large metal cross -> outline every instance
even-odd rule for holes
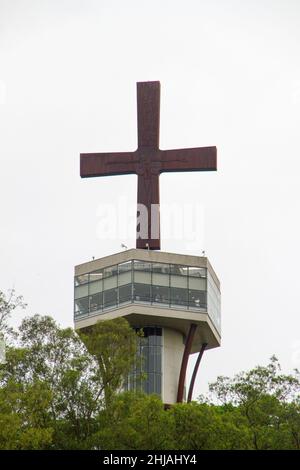
[[[163,172],[192,171],[209,171],[217,169],[217,152],[216,147],[209,147],[182,149],[166,150],[159,150],[160,89],[160,82],[137,82],[137,89],[138,149],[133,152],[103,153],[80,153],[80,177],[91,177],[127,174],[138,174],[138,181],[137,200],[138,204],[137,225],[137,233],[136,248],[160,249],[159,198],[159,175]],[[141,223],[146,224],[146,236],[141,228]],[[141,218],[142,212],[146,214],[146,218]],[[145,212],[141,211],[144,206]]]

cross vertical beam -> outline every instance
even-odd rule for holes
[[[137,87],[137,103],[138,147],[136,151],[130,152],[104,153],[85,153],[80,155],[80,173],[83,178],[89,177],[128,174],[136,174],[138,178],[137,199],[138,206],[137,215],[136,248],[160,250],[159,184],[159,176],[162,172],[187,171],[213,171],[217,169],[217,154],[216,147],[208,147],[184,149],[159,150],[160,91],[160,82],[138,82]]]
[[[160,82],[137,82],[137,109],[138,131],[138,149],[146,148],[157,149],[159,148],[159,136],[160,114]]]

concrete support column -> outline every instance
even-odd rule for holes
[[[178,387],[178,380],[180,372],[180,367],[184,349],[183,333],[167,328],[163,328],[163,341],[162,364],[163,376],[162,399],[165,404],[176,404]]]

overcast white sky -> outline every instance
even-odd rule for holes
[[[229,375],[267,361],[272,354],[276,354],[287,372],[300,365],[300,298],[299,273],[300,259],[299,184],[300,162],[300,3],[296,0],[188,0],[184,1],[140,0],[0,0],[0,153],[1,157],[0,188],[1,225],[0,230],[0,289],[5,291],[13,287],[28,303],[27,313],[50,314],[63,325],[73,325],[73,265],[119,251],[122,242],[133,248],[135,234],[133,218],[128,238],[121,234],[103,239],[99,214],[102,204],[125,202],[130,207],[136,202],[136,176],[123,176],[82,180],[79,176],[79,152],[135,150],[136,146],[136,81],[161,80],[161,149],[213,145],[218,146],[218,172],[163,175],[160,179],[161,201],[166,206],[176,203],[180,210],[187,204],[200,205],[201,223],[198,243],[163,237],[168,229],[166,210],[162,215],[162,250],[171,252],[200,254],[205,250],[221,281],[222,287],[222,347],[209,352],[204,356],[196,386],[196,395],[205,391],[208,382],[223,374]]]

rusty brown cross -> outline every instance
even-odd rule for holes
[[[101,153],[80,153],[80,177],[93,177],[126,174],[138,174],[138,180],[137,201],[138,203],[136,248],[160,249],[159,196],[159,175],[163,172],[194,171],[209,171],[217,169],[217,152],[216,147],[209,147],[182,149],[159,150],[160,91],[160,82],[137,82],[137,89],[138,149],[133,152]],[[146,209],[146,236],[142,235],[145,231],[141,230],[141,210],[142,206]]]

